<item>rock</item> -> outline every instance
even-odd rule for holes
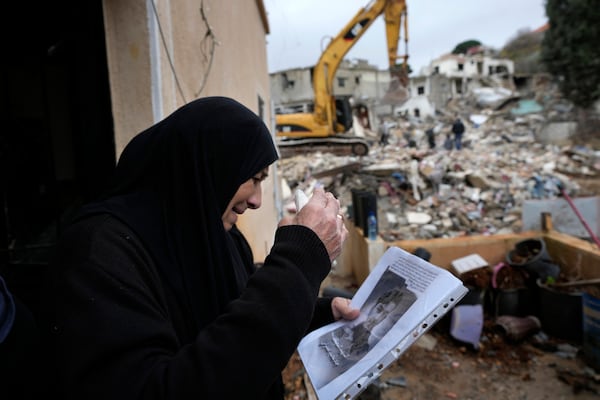
[[[414,224],[421,225],[428,224],[432,219],[431,215],[427,214],[428,213],[411,212],[407,212],[406,215],[409,224]]]

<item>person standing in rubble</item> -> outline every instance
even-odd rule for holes
[[[278,154],[268,129],[257,115],[233,99],[211,96],[191,102],[133,138],[120,156],[111,190],[101,199],[85,206],[61,236],[43,295],[41,327],[48,350],[48,373],[53,372],[54,394],[65,399],[284,399],[281,372],[303,336],[312,329],[341,318],[355,319],[360,311],[349,308],[349,298],[318,298],[319,286],[330,270],[332,261],[340,254],[347,232],[340,214],[340,202],[331,194],[317,188],[304,208],[279,222],[272,249],[261,267],[254,266],[250,246],[236,225],[239,215],[261,206],[261,185]]]
[[[427,138],[428,144],[430,149],[434,149],[436,145],[435,140],[435,134],[434,127],[432,126],[426,130],[425,133]]]
[[[384,119],[383,118],[380,122],[379,131],[380,129],[380,138],[379,143],[381,147],[383,147],[389,144],[389,140],[391,123]]]
[[[450,133],[446,133],[446,137],[443,145],[445,150],[451,151],[453,149],[454,145],[454,141]]]
[[[454,135],[454,144],[456,149],[459,150],[462,148],[462,137],[465,130],[464,124],[463,123],[460,118],[456,118],[452,126],[452,131]]]

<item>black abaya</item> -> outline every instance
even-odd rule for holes
[[[261,120],[251,111],[231,99],[215,97],[194,101],[134,138],[123,152],[118,164],[113,189],[100,201],[86,206],[61,239],[43,303],[43,323],[58,394],[69,399],[92,399],[281,398],[280,372],[313,321],[329,322],[332,318],[329,304],[317,302],[319,284],[329,271],[330,261],[324,245],[312,230],[302,226],[286,226],[277,230],[272,251],[261,268],[253,273],[248,254],[241,250],[237,231],[226,232],[220,217],[239,186],[276,160],[277,154],[270,134]]]

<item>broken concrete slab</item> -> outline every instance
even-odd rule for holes
[[[570,144],[571,142],[570,138],[572,137],[574,133],[577,129],[577,122],[552,122],[544,126],[537,136],[538,141],[545,144],[566,145]]]
[[[522,220],[524,230],[541,230],[541,213],[548,212],[552,215],[553,224],[555,229],[560,232],[581,238],[589,239],[590,235],[566,199],[558,199],[527,200],[523,203]],[[572,199],[575,206],[592,231],[596,236],[600,235],[600,196],[586,197]]]

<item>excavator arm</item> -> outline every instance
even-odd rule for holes
[[[310,138],[332,138],[329,142],[332,146],[340,146],[346,138],[354,153],[361,152],[366,153],[368,149],[366,143],[361,139],[340,135],[350,128],[338,122],[338,114],[345,112],[332,92],[334,80],[340,64],[346,55],[379,16],[383,14],[385,23],[389,65],[393,84],[403,73],[402,68],[398,69],[398,45],[402,26],[404,30],[404,36],[407,41],[406,0],[373,0],[366,6],[359,10],[356,14],[330,42],[321,55],[313,70],[314,109],[313,113],[280,114],[276,115],[277,136],[281,137],[303,139],[302,143],[310,142]],[[280,147],[290,144],[297,145],[299,141],[293,143],[280,141]],[[403,65],[405,70],[407,57],[405,54]],[[352,121],[351,116],[346,115],[346,119]],[[396,86],[396,91],[403,89]]]
[[[376,0],[360,10],[330,43],[321,56],[314,69],[313,76],[313,86],[315,94],[315,109],[314,116],[317,123],[323,125],[330,125],[333,131],[338,132],[335,126],[335,99],[333,93],[333,83],[340,64],[344,57],[363,35],[379,15],[384,14],[388,54],[388,60],[390,71],[395,71],[398,57],[398,44],[400,36],[400,29],[404,21],[403,27],[407,28],[406,21],[403,17],[406,13],[406,5],[405,0]]]
[[[384,14],[388,52],[388,60],[389,70],[391,77],[391,84],[385,96],[384,100],[390,103],[403,103],[408,97],[408,93],[406,88],[408,85],[408,21],[405,0],[397,1],[402,4],[393,5],[385,8]],[[399,55],[398,45],[400,40],[400,33],[403,30],[405,47],[403,55]],[[399,59],[403,59],[399,64]]]

